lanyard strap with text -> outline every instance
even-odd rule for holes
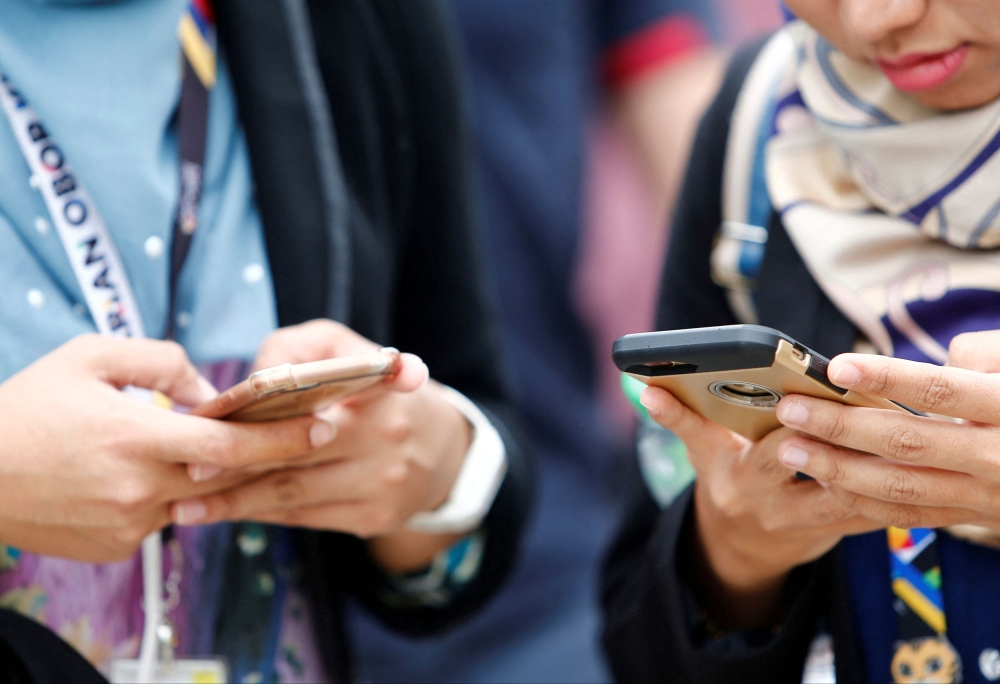
[[[24,96],[0,68],[0,104],[31,172],[31,184],[40,192],[68,258],[98,332],[105,336],[145,338],[143,322],[125,267],[105,221],[81,181]],[[180,197],[173,228],[169,282],[167,337],[172,337],[175,301],[179,276],[198,225],[207,134],[209,92],[215,86],[217,65],[215,18],[209,0],[191,0],[178,26],[178,36],[184,57],[184,71],[178,115],[180,170]],[[161,533],[153,532],[142,543],[145,624],[138,662],[118,680],[153,682],[157,662],[172,662],[174,633],[164,611],[161,543]],[[205,661],[206,672],[196,672],[198,681],[225,681],[225,673],[213,662]]]
[[[31,172],[31,183],[41,194],[71,265],[97,329],[101,334],[120,337],[145,337],[145,331],[134,293],[119,253],[103,218],[83,184],[33,109],[4,72],[0,69],[0,103]],[[191,0],[189,8],[182,18],[178,33],[184,56],[184,76],[178,114],[180,158],[180,197],[173,228],[170,267],[167,337],[172,337],[175,300],[179,276],[198,225],[198,210],[201,196],[208,121],[208,95],[216,80],[215,31],[214,18],[207,0]]]

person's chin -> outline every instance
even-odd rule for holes
[[[954,78],[937,87],[919,92],[912,92],[908,94],[923,106],[939,110],[952,111],[971,109],[989,104],[1000,97],[1000,55],[987,66],[981,66],[973,63],[980,60],[970,59],[965,69]]]

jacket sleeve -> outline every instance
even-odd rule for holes
[[[605,566],[603,600],[605,615],[603,642],[616,680],[625,682],[745,682],[760,681],[765,672],[768,681],[801,681],[803,665],[823,608],[818,586],[828,559],[795,570],[788,586],[788,611],[778,633],[730,633],[719,639],[704,633],[692,559],[693,486],[666,508],[660,511],[639,477],[633,482],[629,512]],[[739,89],[760,46],[755,46],[736,55],[718,96],[706,114],[698,131],[675,220],[662,284],[657,323],[659,329],[736,324],[722,289],[711,281],[709,262],[714,237],[721,220],[722,174],[729,123]]]
[[[702,627],[702,615],[695,587],[691,537],[693,488],[686,490],[667,509],[660,510],[646,490],[643,481],[632,482],[633,492],[626,521],[609,555],[604,578],[603,602],[605,611],[603,641],[616,682],[675,682],[679,684],[708,682],[759,683],[765,673],[768,682],[800,682],[806,657],[824,608],[818,590],[825,584],[833,562],[828,558],[794,570],[788,582],[788,610],[776,635],[768,630],[711,634]]]
[[[451,29],[437,3],[427,0],[381,0],[375,3],[359,2],[359,10],[382,27],[386,39],[384,59],[396,58],[400,75],[400,96],[408,105],[407,122],[414,168],[390,171],[411,174],[404,198],[392,198],[405,232],[398,250],[391,340],[394,345],[420,356],[427,364],[434,378],[472,399],[491,420],[503,439],[508,463],[505,479],[484,523],[485,544],[477,575],[442,605],[402,607],[380,599],[379,572],[356,539],[346,542],[355,548],[343,584],[392,629],[415,636],[444,630],[478,610],[498,589],[511,570],[532,496],[533,472],[523,439],[519,437],[500,371],[497,322],[487,294],[472,201],[469,142]]]

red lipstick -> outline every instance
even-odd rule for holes
[[[894,60],[880,59],[876,62],[895,87],[903,91],[916,92],[931,89],[948,81],[962,66],[969,52],[969,46],[964,44],[947,51],[936,53],[910,53]]]

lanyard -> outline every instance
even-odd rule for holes
[[[896,599],[898,633],[891,666],[893,680],[897,682],[924,681],[959,681],[961,674],[961,658],[946,636],[947,629],[942,591],[942,580],[937,547],[937,533],[932,529],[904,529],[890,527],[887,531],[890,556],[892,589]]]
[[[25,98],[0,69],[0,103],[32,174],[32,185],[40,191],[96,326],[101,335],[142,338],[145,334],[142,319],[127,273],[103,217],[63,154]],[[207,133],[209,93],[216,83],[216,42],[215,19],[209,0],[190,0],[177,31],[184,58],[184,71],[178,115],[180,158],[180,198],[174,221],[170,264],[167,338],[172,337],[178,279],[198,224]],[[142,555],[145,622],[142,638],[137,680],[152,681],[154,668],[160,659],[171,659],[174,639],[173,627],[166,618],[163,591],[162,537],[156,531],[142,541]]]

